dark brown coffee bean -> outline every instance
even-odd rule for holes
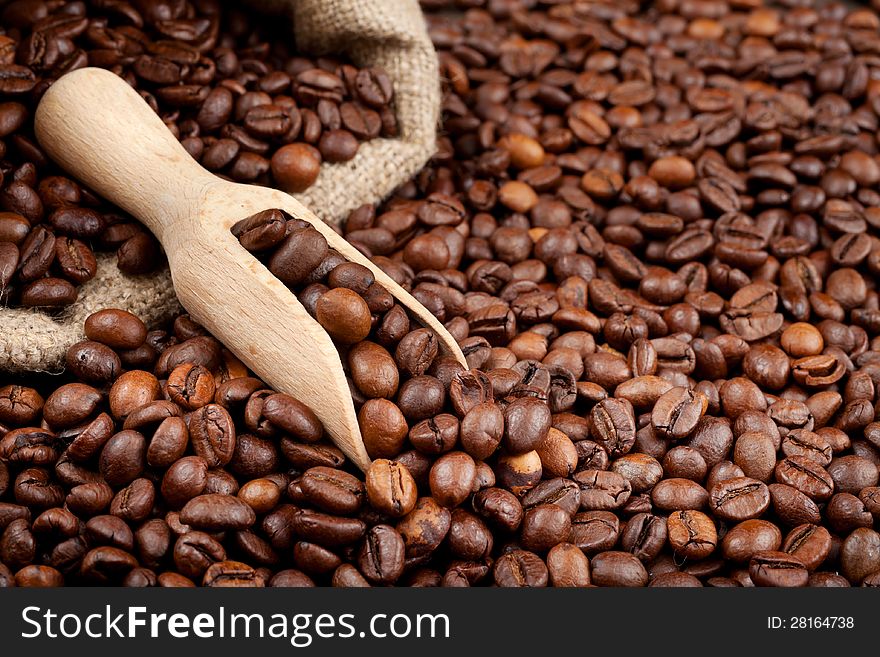
[[[234,453],[236,438],[234,422],[226,409],[216,404],[208,404],[197,409],[190,418],[189,429],[192,445],[197,455],[204,459],[210,467],[223,466],[230,462]]]
[[[612,551],[606,551],[594,556],[591,561],[591,581],[599,586],[645,587],[648,583],[648,573],[642,563],[633,555],[626,552]]]
[[[782,534],[775,525],[765,520],[746,520],[730,528],[721,541],[721,549],[725,559],[740,562],[750,561],[752,557],[761,552],[779,550],[782,543]]]
[[[524,550],[516,550],[505,555],[496,561],[493,570],[494,581],[500,587],[522,587],[537,588],[546,587],[549,579],[549,572],[544,562],[535,553]]]
[[[775,475],[778,482],[792,486],[812,499],[823,501],[829,498],[834,490],[834,481],[827,471],[812,460],[802,456],[793,456],[780,461],[776,466]]]
[[[680,555],[694,559],[704,559],[714,551],[718,541],[715,525],[709,517],[699,511],[685,510],[675,512],[667,518],[667,527],[669,543],[673,550]]]
[[[181,521],[198,529],[204,529],[210,531],[220,531],[232,529],[243,529],[253,524],[256,518],[253,510],[243,502],[231,496],[212,494],[196,496],[184,505],[180,515]]]
[[[711,489],[709,502],[712,513],[726,520],[739,521],[758,517],[768,508],[770,501],[770,493],[768,487],[762,482],[746,477],[735,477],[718,483]]]
[[[493,487],[479,492],[473,497],[473,509],[491,525],[498,527],[508,532],[516,531],[521,523],[523,515],[523,508],[516,496],[505,490]]]
[[[831,548],[831,535],[824,527],[808,524],[804,524],[792,529],[787,536],[782,546],[782,551],[797,557],[804,565],[807,570],[812,571],[819,567],[829,555]]]
[[[189,531],[178,538],[173,548],[173,558],[175,566],[181,574],[194,579],[200,579],[210,566],[226,559],[226,552],[222,545],[209,535],[200,531]]]
[[[300,479],[298,483],[303,495],[314,505],[327,512],[343,515],[348,515],[357,511],[361,506],[365,493],[363,484],[350,474],[334,469],[319,466],[306,471]]]
[[[403,573],[405,562],[405,543],[399,532],[389,525],[376,525],[367,532],[358,555],[359,570],[369,580],[374,583],[389,584],[395,582]]]
[[[574,475],[574,479],[581,490],[580,501],[582,510],[613,510],[621,507],[629,500],[632,490],[630,482],[618,473],[598,470],[583,470]]]
[[[749,574],[755,585],[760,586],[801,587],[806,585],[809,577],[807,570],[799,559],[784,552],[767,551],[759,553],[752,557],[749,566]]]

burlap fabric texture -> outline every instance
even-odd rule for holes
[[[315,55],[346,54],[357,66],[375,66],[385,69],[394,83],[394,105],[400,132],[398,139],[377,139],[361,145],[355,159],[341,164],[325,164],[314,186],[296,197],[326,222],[337,223],[360,204],[378,202],[420,170],[435,152],[436,130],[441,105],[437,60],[417,0],[247,0],[246,4],[262,12],[283,16],[292,22],[298,50]],[[138,315],[151,326],[167,321],[180,311],[167,269],[147,277],[131,277],[120,274],[112,256],[99,256],[98,276],[80,288],[79,299],[58,318],[36,310],[0,308],[0,372],[57,372],[63,369],[66,351],[71,344],[83,339],[82,323],[89,314],[103,308],[120,308]]]

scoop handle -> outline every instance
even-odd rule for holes
[[[141,219],[160,240],[182,211],[191,205],[208,179],[208,173],[194,161],[140,95],[121,78],[109,71],[96,68],[82,68],[64,75],[45,92],[35,114],[35,131],[40,144],[50,157],[67,171],[109,201]]]

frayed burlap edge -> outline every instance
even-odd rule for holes
[[[90,314],[104,308],[118,308],[136,314],[150,327],[168,321],[181,311],[173,289],[170,274],[167,269],[148,276],[125,276],[119,271],[113,255],[98,254],[98,272],[95,278],[80,287],[78,300],[64,311],[62,316],[55,318],[36,309],[5,309],[0,312],[0,369],[15,372],[58,372],[64,368],[65,355],[68,347],[84,338],[83,323]]]

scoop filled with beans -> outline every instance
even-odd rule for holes
[[[355,66],[343,59],[306,57],[296,52],[288,26],[215,0],[184,2],[141,0],[133,2],[98,2],[13,0],[0,9],[0,305],[39,308],[49,312],[75,302],[79,286],[97,275],[96,251],[116,251],[118,268],[127,275],[151,273],[165,260],[158,243],[144,227],[118,209],[108,205],[54,167],[34,138],[33,115],[45,90],[64,73],[88,66],[110,69],[137,90],[194,159],[210,171],[232,180],[276,187],[295,194],[313,185],[323,164],[351,161],[364,141],[397,135],[391,80],[382,69]]]

